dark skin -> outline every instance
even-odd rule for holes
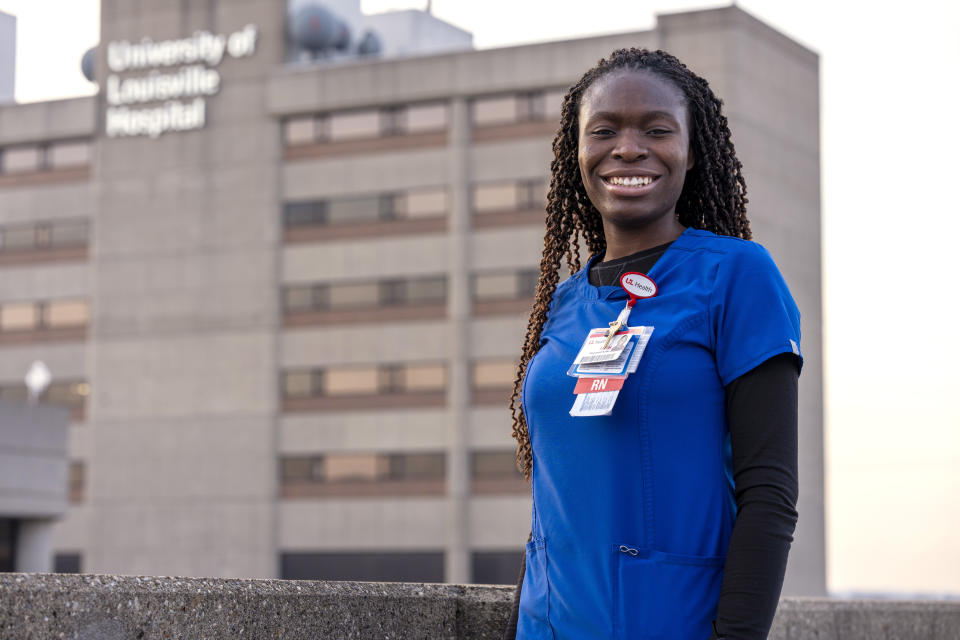
[[[677,219],[675,208],[683,188],[686,172],[695,165],[690,143],[688,114],[684,95],[670,81],[648,71],[620,70],[598,79],[583,95],[579,111],[578,162],[586,193],[601,216],[606,244],[605,260],[615,259],[673,241],[683,232],[684,228]]]

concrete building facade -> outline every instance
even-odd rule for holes
[[[61,407],[0,401],[0,571],[47,572],[55,570],[53,536],[55,523],[67,513],[69,490],[74,480],[70,474],[76,471],[69,466],[67,448],[68,412]],[[61,562],[61,569],[68,568]]]
[[[706,78],[723,99],[748,183],[754,236],[774,254],[804,315],[805,370],[801,380],[801,512],[785,593],[818,594],[824,591],[821,353],[818,56],[735,7],[661,16],[651,31],[490,50],[290,63],[286,8],[273,0],[104,2],[95,74],[101,89],[96,97],[0,107],[0,396],[18,397],[23,373],[38,358],[54,372],[53,399],[72,408],[68,454],[83,484],[52,536],[59,557],[94,573],[512,582],[530,523],[529,489],[515,471],[507,403],[544,239],[542,211],[561,96],[585,69],[618,47],[665,48]],[[136,50],[146,37],[169,48]],[[153,79],[170,74],[179,92]]]

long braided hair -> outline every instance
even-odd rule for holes
[[[542,331],[558,281],[561,262],[564,257],[571,274],[581,268],[580,245],[582,239],[591,255],[603,252],[606,246],[601,217],[587,195],[581,179],[578,161],[578,117],[582,96],[595,81],[614,71],[625,70],[650,71],[672,82],[684,94],[690,126],[690,138],[695,164],[687,173],[675,210],[681,225],[747,239],[752,237],[746,213],[746,186],[732,141],[727,119],[721,112],[722,101],[716,97],[705,80],[694,73],[675,57],[663,51],[631,48],[617,50],[588,70],[563,98],[560,126],[552,144],[551,180],[546,207],[546,231],[534,304],[528,322],[510,404],[513,437],[518,441],[517,465],[528,480],[532,472],[533,458],[527,425],[520,403],[522,385],[529,361],[538,350]]]

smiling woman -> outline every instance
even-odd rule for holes
[[[798,310],[770,255],[750,238],[745,185],[720,102],[706,82],[665,51],[619,50],[587,72],[564,97],[560,129],[554,140],[545,242],[539,279],[511,401],[519,467],[533,484],[532,530],[508,638],[654,638],[658,639],[765,638],[776,608],[797,513],[797,380],[801,364]],[[560,261],[565,257],[572,276],[558,285]],[[592,255],[582,269],[579,251],[581,238]]]
[[[678,236],[683,228],[676,216],[675,207],[682,191],[686,172],[693,167],[694,157],[690,149],[688,117],[683,94],[670,82],[652,73],[625,70],[611,73],[595,82],[583,96],[580,109],[578,162],[587,196],[598,209],[606,212],[610,224],[605,227],[606,259],[615,259],[644,248],[669,242]]]

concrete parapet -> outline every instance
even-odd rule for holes
[[[512,587],[426,584],[338,582],[41,574],[1,574],[0,579],[0,638],[23,640],[58,638],[80,640],[177,639],[234,640],[238,638],[298,640],[401,639],[499,640],[512,600]],[[788,598],[781,603],[770,640],[858,640],[908,640],[917,639],[960,640],[960,602],[870,601]]]

